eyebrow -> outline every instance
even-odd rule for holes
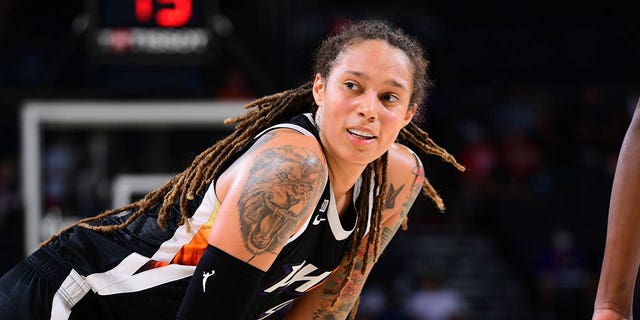
[[[346,70],[345,72],[365,79],[365,80],[369,80],[371,78],[367,75],[359,71]],[[386,84],[406,90],[405,86],[399,82],[395,80],[389,79],[391,80],[386,80],[385,83]]]

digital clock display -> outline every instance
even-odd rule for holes
[[[213,34],[207,23],[210,15],[203,0],[98,0],[91,5],[90,12],[92,16],[90,46],[95,56],[102,62],[108,63],[149,64],[167,63],[176,64],[196,64],[205,60],[210,56],[213,40]]]

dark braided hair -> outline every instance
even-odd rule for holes
[[[311,81],[297,88],[278,93],[258,99],[246,105],[247,112],[243,115],[225,120],[225,124],[235,125],[235,129],[230,135],[214,144],[196,157],[188,168],[157,189],[147,194],[143,199],[116,209],[106,211],[96,216],[83,219],[54,235],[41,245],[45,245],[73,226],[79,226],[98,231],[106,232],[123,229],[154,206],[160,205],[157,221],[164,228],[174,203],[178,202],[181,214],[181,224],[188,224],[188,203],[213,180],[225,161],[261,131],[273,125],[287,120],[293,116],[305,112],[315,113],[317,106],[313,98]],[[339,32],[326,39],[316,51],[314,73],[326,78],[329,74],[338,57],[350,46],[361,41],[378,39],[402,50],[409,58],[413,67],[413,91],[410,103],[420,106],[432,88],[432,83],[427,74],[429,64],[420,43],[400,30],[392,28],[389,23],[373,20],[348,25]],[[356,202],[358,206],[358,220],[351,243],[344,257],[346,275],[340,287],[341,291],[350,280],[351,274],[356,269],[357,251],[366,237],[364,260],[360,271],[364,273],[370,261],[375,262],[379,254],[382,230],[381,225],[386,192],[387,152],[378,159],[369,164],[363,172],[361,190]],[[401,130],[398,138],[413,144],[422,151],[439,157],[463,172],[464,168],[448,152],[434,143],[427,133],[414,123],[410,123]],[[132,211],[130,218],[118,225],[94,225],[90,223],[125,211]],[[423,190],[441,211],[445,209],[444,202],[426,178],[423,184]],[[373,208],[369,208],[369,190],[374,190]],[[369,236],[365,237],[369,212],[371,211]],[[373,250],[372,257],[368,255]],[[403,225],[406,229],[406,220]]]

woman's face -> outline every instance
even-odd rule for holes
[[[355,43],[346,48],[337,58],[328,76],[324,78],[320,75],[315,76],[313,91],[315,100],[318,106],[317,117],[321,140],[326,150],[329,161],[334,160],[356,164],[365,165],[376,159],[389,149],[401,129],[410,122],[416,110],[416,106],[410,103],[413,87],[413,74],[411,62],[403,51],[381,40],[363,40]]]

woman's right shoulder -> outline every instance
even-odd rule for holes
[[[324,158],[324,153],[318,140],[314,136],[306,135],[292,128],[276,128],[260,136],[251,149],[261,149],[265,147],[268,148],[282,146],[289,146],[293,148],[303,148],[308,149],[316,153],[321,157]]]
[[[258,159],[266,160],[270,159],[273,160],[273,164],[297,164],[307,166],[318,166],[318,169],[327,170],[327,165],[323,149],[317,139],[313,136],[306,135],[296,130],[287,128],[279,128],[270,131],[261,136],[252,147],[248,150],[247,155],[254,162]]]
[[[229,186],[260,180],[264,182],[274,179],[277,174],[284,175],[298,179],[303,178],[303,180],[316,179],[323,184],[328,171],[326,160],[321,146],[315,137],[305,135],[295,130],[286,128],[278,128],[264,134],[238,159],[221,175],[216,188],[216,193],[224,194]]]

